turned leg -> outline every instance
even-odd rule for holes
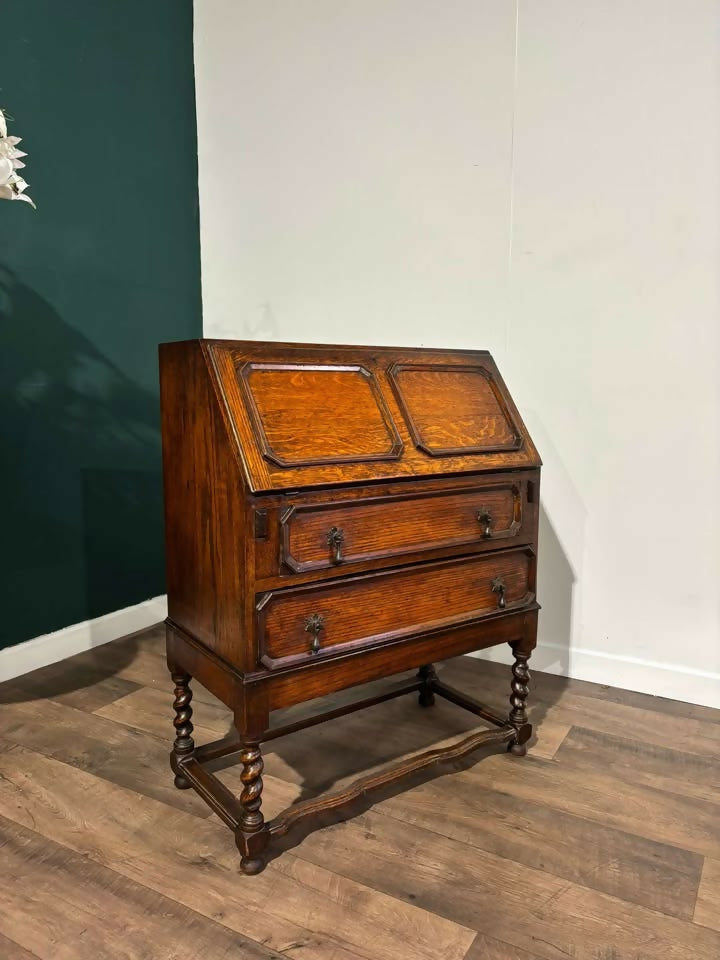
[[[528,665],[529,654],[522,653],[518,648],[513,649],[515,660],[512,669],[511,695],[510,699],[511,709],[509,716],[509,721],[516,731],[515,737],[508,747],[509,752],[516,756],[525,756],[527,752],[527,744],[532,732],[532,728],[528,721],[526,709],[526,701],[528,696],[530,676]]]
[[[192,735],[193,731],[191,702],[192,694],[189,684],[191,676],[184,672],[173,669],[171,673],[172,679],[175,685],[175,699],[173,704],[175,712],[174,726],[176,735],[171,756],[171,767],[175,774],[175,786],[179,789],[188,789],[191,785],[187,779],[182,775],[182,761],[192,755],[195,747]]]
[[[417,678],[422,684],[419,693],[419,705],[423,707],[430,707],[436,702],[432,685],[437,678],[435,670],[432,664],[420,666],[418,671]]]
[[[240,801],[243,811],[236,834],[236,843],[241,854],[241,870],[248,875],[258,874],[263,868],[264,864],[261,854],[267,844],[269,838],[261,809],[261,798],[263,787],[262,774],[264,766],[259,742],[244,742],[240,757],[242,765],[241,779],[243,786]]]

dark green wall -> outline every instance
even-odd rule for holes
[[[38,212],[21,203],[0,202],[0,643],[6,646],[164,593],[157,357],[157,342],[201,335],[201,308],[191,0],[2,0],[0,39],[0,103],[15,119],[10,132],[23,137],[28,156],[25,174]]]

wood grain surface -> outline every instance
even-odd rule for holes
[[[511,449],[519,443],[520,438],[499,394],[498,388],[485,367],[481,365],[458,368],[436,364],[399,364],[389,370],[397,397],[416,444],[428,453],[437,456],[507,449]]]
[[[242,876],[225,828],[192,791],[175,791],[167,762],[172,734],[172,694],[163,657],[163,631],[156,628],[0,686],[0,841],[6,878],[0,890],[0,956],[5,960],[280,960],[637,960],[716,960],[720,955],[720,791],[717,748],[720,712],[535,673],[530,715],[538,733],[524,762],[500,754],[393,794],[359,817],[312,833],[255,877]],[[264,798],[269,814],[397,760],[476,730],[474,717],[443,701],[424,711],[405,697],[268,744]],[[508,668],[461,657],[439,667],[441,679],[494,706],[502,706]],[[195,734],[199,743],[222,736],[230,726],[230,712],[196,684]],[[219,773],[234,792],[241,787],[237,766]],[[292,723],[307,707],[279,711],[278,722]]]
[[[455,621],[461,622],[498,611],[498,594],[492,590],[495,578],[503,578],[506,609],[522,605],[534,600],[533,557],[529,550],[518,549],[372,574],[316,586],[307,586],[269,593],[260,600],[260,650],[273,659],[296,655],[309,655],[311,640],[306,628],[307,618],[314,614],[324,618],[320,639],[321,651],[334,646],[414,633]]]

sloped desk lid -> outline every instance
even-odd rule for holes
[[[232,442],[236,445],[250,491],[259,492],[435,475],[460,474],[540,465],[538,454],[490,354],[483,351],[447,351],[427,349],[299,344],[206,340],[201,343]]]

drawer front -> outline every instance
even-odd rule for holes
[[[421,551],[492,543],[515,537],[522,527],[522,498],[520,482],[505,481],[485,484],[482,488],[397,498],[389,497],[346,502],[293,506],[281,518],[281,560],[284,565],[295,572],[318,570]]]
[[[534,553],[529,549],[518,549],[420,565],[403,569],[365,575],[324,584],[292,588],[259,595],[257,606],[257,630],[262,663],[271,668],[292,659],[318,658],[353,647],[375,644],[470,622],[502,611],[518,609],[534,599]]]

